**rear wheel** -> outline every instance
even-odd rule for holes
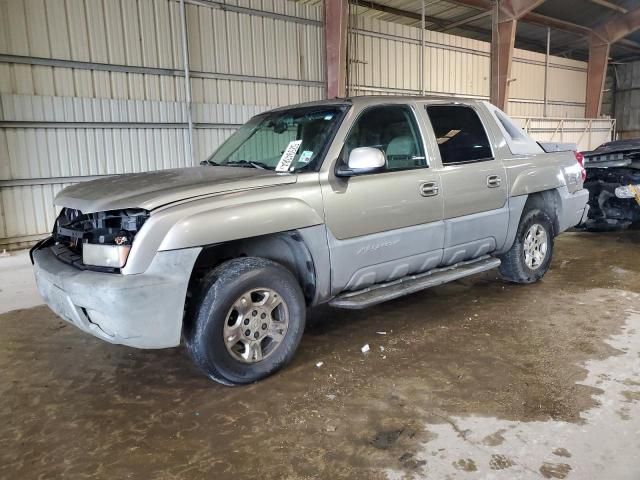
[[[306,308],[303,294],[295,278],[287,269],[272,261],[255,257],[245,257],[226,262],[206,276],[201,283],[199,298],[193,309],[191,320],[185,334],[188,351],[196,364],[212,379],[228,385],[244,384],[254,382],[274,373],[290,361],[300,341],[304,329]]]
[[[532,209],[523,213],[514,242],[510,250],[500,257],[502,262],[499,271],[502,277],[512,282],[519,283],[534,283],[544,276],[551,263],[554,241],[554,233],[553,222],[546,213],[538,209]]]

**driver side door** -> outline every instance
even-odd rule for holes
[[[334,169],[322,184],[322,189],[332,266],[332,294],[345,290],[357,290],[372,284],[394,280],[410,274],[428,270],[438,265],[442,258],[444,237],[442,196],[440,192],[440,177],[427,158],[421,128],[413,108],[405,103],[369,107],[360,112],[346,136],[337,164],[347,164],[351,150],[358,147],[371,147],[379,149],[385,154],[386,164],[380,171],[349,177],[337,177]]]

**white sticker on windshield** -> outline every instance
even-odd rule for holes
[[[304,164],[308,163],[313,155],[313,151],[310,151],[306,150],[301,153],[299,158],[298,161],[299,164]]]
[[[275,170],[278,172],[288,172],[290,167],[297,152],[303,140],[296,140],[289,143],[281,157],[277,165]]]

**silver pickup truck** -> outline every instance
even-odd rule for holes
[[[304,330],[306,309],[322,303],[355,310],[496,267],[507,281],[526,283],[538,281],[550,267],[555,235],[579,223],[587,213],[588,192],[583,189],[584,169],[573,151],[547,153],[504,114],[487,102],[456,99],[404,97],[358,97],[297,105],[260,114],[245,124],[199,167],[109,177],[67,187],[54,200],[62,208],[51,235],[31,251],[39,291],[53,311],[86,332],[107,341],[142,348],[166,348],[185,343],[194,362],[211,378],[225,384],[249,384],[274,372],[291,360]]]

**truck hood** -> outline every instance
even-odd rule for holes
[[[55,205],[76,209],[88,213],[129,208],[139,208],[150,210],[181,200],[235,191],[239,191],[295,183],[297,179],[296,175],[252,168],[203,166],[199,167],[172,169],[145,173],[118,175],[80,183],[62,190],[55,199]]]

